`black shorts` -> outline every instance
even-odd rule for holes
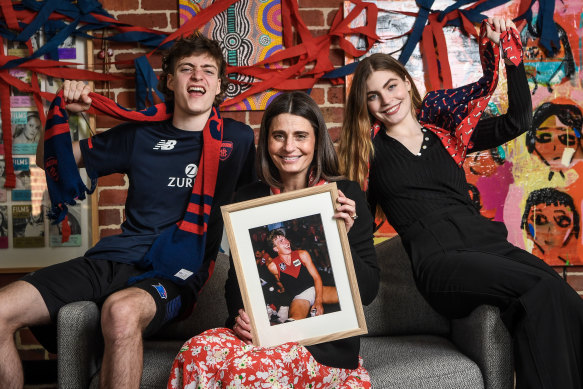
[[[99,260],[83,257],[79,257],[72,260],[43,268],[24,276],[22,280],[32,284],[40,293],[47,307],[54,327],[60,308],[69,303],[80,301],[95,301],[100,307],[108,296],[118,291],[130,287],[126,284],[130,278],[141,274],[146,271],[131,264],[121,263],[105,260]],[[185,317],[190,313],[196,299],[196,295],[190,287],[178,285],[166,279],[151,278],[143,280],[130,286],[145,290],[152,296],[156,304],[156,314],[144,332],[144,337],[155,334],[160,328],[171,320]],[[41,343],[51,351],[45,344],[44,330],[31,328]],[[52,337],[52,329],[47,333]]]

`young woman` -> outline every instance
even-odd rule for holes
[[[348,99],[340,150],[340,160],[348,177],[359,181],[364,188],[368,182],[369,198],[373,206],[379,205],[389,221],[399,234],[411,260],[418,288],[434,308],[450,318],[465,316],[480,304],[492,304],[500,307],[502,318],[514,338],[517,388],[583,388],[581,351],[583,340],[583,300],[556,272],[537,257],[508,243],[506,227],[501,223],[488,221],[472,206],[463,168],[464,144],[474,151],[489,149],[516,137],[530,127],[532,109],[529,90],[523,65],[506,64],[509,105],[506,115],[481,120],[462,131],[452,133],[432,123],[419,121],[414,113],[422,107],[422,101],[410,75],[402,65],[388,55],[376,54],[361,61],[356,69]],[[520,40],[511,20],[489,19],[482,47],[503,43],[503,48]],[[491,48],[483,54],[494,56],[499,47]],[[460,125],[473,119],[469,114],[461,118]],[[371,140],[371,128],[380,128],[375,138]],[[445,108],[446,114],[457,109],[457,104]],[[426,97],[420,117],[424,116],[423,108],[432,104]],[[474,109],[486,105],[470,103]],[[471,129],[473,133],[470,139],[464,138]],[[519,61],[512,55],[505,59]]]
[[[252,339],[250,320],[244,310],[234,268],[231,263],[226,289],[227,304],[230,316],[227,322],[227,328],[209,330],[185,343],[175,360],[168,383],[168,388],[197,387],[213,387],[220,381],[221,387],[263,387],[262,384],[275,382],[282,384],[293,383],[294,387],[370,388],[369,376],[359,361],[359,337],[354,337],[305,347],[293,342],[270,348],[258,348],[250,346]],[[379,273],[372,237],[373,218],[368,209],[364,195],[357,183],[341,179],[338,170],[338,160],[321,112],[315,102],[304,92],[282,93],[274,99],[265,111],[260,129],[257,152],[257,170],[260,181],[239,190],[234,201],[242,201],[335,181],[339,189],[338,207],[335,217],[343,220],[347,229],[357,279],[363,304],[369,304],[376,296],[379,284]],[[322,306],[317,294],[313,306]],[[240,378],[245,377],[244,385]]]

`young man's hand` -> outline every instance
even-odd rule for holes
[[[63,84],[63,88],[64,96],[66,104],[66,108],[69,112],[73,113],[77,113],[86,111],[91,107],[92,99],[88,95],[91,91],[91,87],[83,82],[81,81],[77,81],[65,80]]]

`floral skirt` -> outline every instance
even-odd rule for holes
[[[353,370],[329,367],[318,363],[306,348],[293,341],[276,347],[259,347],[246,344],[238,338],[232,330],[226,328],[210,329],[192,338],[184,344],[174,361],[168,383],[168,389],[187,388],[320,388],[371,388],[370,378],[360,359],[358,368]]]

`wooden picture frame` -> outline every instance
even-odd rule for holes
[[[237,203],[221,207],[225,227],[246,313],[250,316],[254,345],[268,347],[292,341],[307,345],[330,341],[366,333],[367,329],[344,222],[333,218],[338,193],[336,183],[323,185]],[[306,259],[306,251],[326,287],[335,287],[338,297],[338,304],[324,305],[324,314],[289,321],[289,307],[295,295],[293,290],[300,290],[304,287],[302,282],[289,279],[287,291],[282,272],[298,270],[297,280],[307,280],[305,289],[308,295],[315,278],[306,278],[299,275],[302,266],[313,269]],[[296,252],[295,258],[286,265],[271,244],[263,239],[268,232],[283,228],[290,243],[285,250]],[[278,286],[273,265],[276,269],[282,284]],[[300,289],[288,287],[299,283]],[[289,302],[287,316],[284,307]],[[269,254],[269,245],[273,248]],[[309,245],[302,248],[298,245]]]

